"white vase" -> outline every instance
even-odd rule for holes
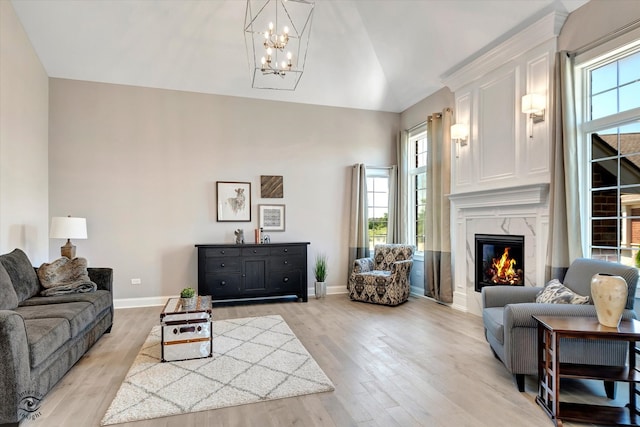
[[[323,298],[325,297],[326,293],[326,282],[315,282],[315,295],[316,299]]]
[[[188,298],[180,297],[180,301],[182,306],[183,311],[190,311],[195,309],[196,308],[197,296],[196,296]]]
[[[596,310],[599,323],[605,326],[617,328],[620,322],[627,300],[627,294],[628,290],[626,280],[620,276],[617,276],[604,273],[598,273],[591,278],[591,293]]]

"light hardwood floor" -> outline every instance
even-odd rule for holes
[[[511,377],[500,362],[494,358],[484,337],[481,318],[454,310],[426,299],[414,297],[396,308],[349,301],[347,295],[332,295],[320,300],[310,299],[308,303],[286,302],[214,307],[214,320],[277,314],[281,315],[335,385],[335,391],[125,424],[134,427],[243,426],[518,426],[524,427],[553,426],[552,422],[535,403],[536,386],[534,377],[527,378],[526,393],[519,393]],[[113,332],[104,336],[72,369],[45,398],[35,420],[25,420],[20,426],[98,426],[151,327],[159,323],[159,307],[116,310]],[[569,381],[563,384],[569,399],[606,402],[602,383]],[[622,404],[627,395],[622,385],[618,385],[618,404]]]

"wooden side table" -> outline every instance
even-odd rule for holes
[[[533,316],[538,323],[538,371],[539,391],[536,400],[554,422],[556,426],[562,426],[562,420],[624,426],[640,426],[640,413],[636,404],[636,397],[640,391],[637,385],[640,380],[640,372],[636,366],[635,359],[640,352],[635,343],[640,340],[640,322],[633,320],[621,322],[617,329],[600,325],[596,318],[580,317]],[[628,363],[625,367],[560,363],[560,338],[601,339],[627,341],[629,345]],[[629,386],[629,403],[624,407],[560,402],[560,378],[589,379],[617,382],[626,382]]]

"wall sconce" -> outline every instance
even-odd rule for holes
[[[546,97],[544,95],[536,94],[527,94],[523,96],[522,95],[521,106],[522,113],[529,115],[530,123],[530,133],[529,137],[533,139],[533,124],[543,122],[545,118]]]
[[[451,139],[455,139],[462,146],[466,146],[469,133],[468,125],[460,123],[458,123],[451,126]]]
[[[457,144],[456,145],[456,158],[460,157],[459,156],[459,146],[467,146],[467,141],[469,134],[469,129],[467,124],[458,123],[451,126],[450,132],[452,140],[456,140]]]

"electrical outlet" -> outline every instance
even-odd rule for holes
[[[141,279],[139,278],[135,278],[131,279],[131,284],[134,285],[140,285],[141,283]]]

